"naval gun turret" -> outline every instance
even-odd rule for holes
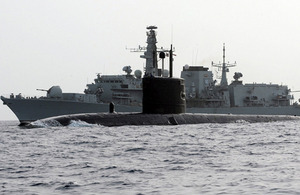
[[[51,88],[47,90],[45,89],[37,89],[35,90],[42,91],[46,91],[47,93],[47,97],[50,98],[61,98],[63,97],[62,92],[62,88],[61,90],[60,86],[52,86]]]

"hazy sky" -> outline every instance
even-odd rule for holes
[[[60,85],[64,92],[83,92],[86,84],[93,81],[97,73],[108,74],[123,74],[122,67],[128,65],[132,66],[133,70],[143,68],[144,60],[139,58],[140,53],[132,53],[126,49],[140,46],[146,46],[146,26],[153,25],[158,26],[158,46],[169,47],[172,42],[175,49],[176,57],[174,62],[175,76],[180,76],[180,71],[185,64],[194,65],[202,65],[211,68],[211,61],[218,62],[222,60],[222,44],[226,44],[227,61],[232,62],[236,61],[238,66],[231,69],[228,75],[228,82],[232,80],[233,72],[243,72],[243,82],[274,83],[287,85],[293,90],[300,90],[300,59],[300,0],[187,0],[178,2],[173,0],[68,0],[0,0],[0,94],[5,95],[21,93],[28,96],[45,95],[45,93],[36,91],[37,87],[47,89],[54,85]],[[13,120],[17,119],[7,106],[1,105],[0,110],[0,120]]]

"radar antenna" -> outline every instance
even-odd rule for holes
[[[234,64],[230,64],[225,62],[225,43],[223,43],[223,63],[215,64],[217,63],[212,62],[212,66],[220,68],[222,68],[222,72],[221,81],[220,85],[223,87],[228,87],[228,83],[227,80],[226,73],[229,72],[229,67],[233,67],[237,65],[236,62]]]
[[[147,34],[147,46],[145,47],[143,47],[139,45],[138,48],[126,48],[128,49],[132,52],[144,52],[144,55],[140,55],[140,57],[146,59],[145,76],[157,76],[159,75],[158,62],[158,56],[156,56],[162,52],[166,53],[170,53],[170,49],[166,49],[162,47],[161,48],[157,48],[156,43],[157,43],[156,36],[157,34],[155,30],[158,28],[155,26],[147,26],[146,29],[149,30],[146,34]],[[164,68],[163,66],[161,72],[164,72]],[[172,49],[171,48],[172,52],[174,51],[173,47]]]

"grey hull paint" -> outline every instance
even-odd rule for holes
[[[87,103],[67,101],[48,100],[42,99],[13,99],[1,97],[2,101],[12,110],[19,120],[21,124],[30,122],[45,118],[69,114],[88,113],[104,113],[109,111],[109,103]],[[115,109],[120,112],[128,112],[128,110],[135,112],[141,112],[142,108],[137,106],[136,107],[123,105],[115,105]]]
[[[196,108],[198,107],[191,108],[187,108],[187,113],[201,113],[220,114],[233,114],[262,115],[285,115],[300,116],[300,107],[298,106],[286,106],[282,107],[238,107],[218,108]]]

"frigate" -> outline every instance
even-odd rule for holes
[[[135,70],[133,75],[130,65],[123,67],[124,75],[102,75],[98,74],[93,83],[87,84],[86,88],[83,93],[63,93],[59,86],[54,86],[47,90],[41,90],[47,92],[46,96],[38,97],[24,97],[20,94],[16,95],[12,94],[8,97],[1,96],[1,100],[15,113],[21,124],[45,118],[69,114],[90,113],[99,113],[108,112],[110,103],[114,103],[116,112],[141,112],[143,95],[142,84],[142,77],[165,77],[172,76],[172,69],[165,67],[164,60],[169,57],[170,65],[173,61],[172,44],[170,49],[155,46],[157,42],[156,35],[157,26],[147,26],[147,46],[130,49],[133,52],[141,52],[144,54],[139,57],[146,59],[146,64],[144,69],[144,73],[140,70]],[[240,79],[243,75],[238,72],[234,74],[234,80],[228,85],[226,74],[231,67],[237,64],[230,64],[225,62],[225,45],[223,45],[223,63],[217,64],[212,62],[212,66],[221,69],[222,73],[220,84],[213,76],[213,73],[209,68],[201,66],[194,66],[184,65],[181,74],[181,78],[185,80],[185,94],[180,94],[185,96],[187,113],[231,114],[260,115],[291,115],[300,116],[300,107],[297,102],[292,103],[294,99],[288,86],[275,84],[260,84],[256,83],[244,84]],[[161,65],[157,64],[160,60]]]
[[[300,116],[300,107],[297,101],[294,101],[294,97],[291,93],[291,90],[285,85],[258,83],[245,83],[244,85],[242,80],[240,80],[243,74],[239,72],[235,72],[233,78],[234,79],[229,85],[228,83],[226,74],[229,70],[230,67],[236,66],[236,63],[232,64],[226,63],[225,58],[225,45],[223,45],[223,62],[218,64],[212,63],[212,67],[220,68],[222,72],[220,84],[213,77],[213,72],[209,70],[209,68],[201,66],[191,66],[187,65],[183,66],[183,70],[181,72],[181,78],[185,79],[186,100],[187,106],[187,112],[195,113],[234,114],[283,115],[291,115]]]

